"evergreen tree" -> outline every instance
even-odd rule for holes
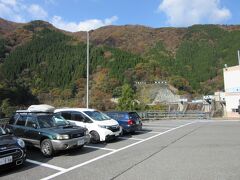
[[[130,85],[126,84],[125,83],[122,87],[122,95],[119,99],[119,100],[118,104],[117,109],[122,111],[125,110],[134,110],[138,109],[138,103],[136,102],[134,92]]]
[[[14,109],[15,108],[11,107],[9,100],[10,99],[4,99],[2,102],[1,109],[0,113],[1,111],[5,116],[6,117],[10,117],[14,111]]]

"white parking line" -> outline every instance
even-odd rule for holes
[[[161,132],[153,131],[143,130],[141,131],[135,131],[138,133],[144,133],[144,131],[147,135],[147,133],[156,134],[163,133]]]
[[[147,129],[145,128],[154,129],[170,129],[174,127],[168,127],[164,126],[166,127],[156,126],[143,126],[143,128]],[[176,127],[178,126],[173,126]]]
[[[75,169],[91,163],[103,158],[111,155],[123,150],[127,149],[136,145],[152,139],[154,138],[170,132],[183,127],[187,126],[191,124],[197,123],[197,121],[193,121],[195,122],[188,123],[171,129],[157,134],[145,139],[134,143],[126,146],[122,148],[116,150],[100,156],[92,159],[83,163],[77,165],[67,169],[54,174],[46,177],[40,180],[47,180],[51,179],[68,172],[73,170]]]
[[[39,165],[45,167],[57,170],[58,171],[64,171],[67,169],[60,167],[56,166],[45,163],[40,162],[28,159],[25,160],[30,163]]]
[[[132,138],[124,137],[118,137],[119,139],[128,140],[134,140],[141,141],[145,139],[136,138]]]
[[[198,121],[204,123],[207,122],[215,123],[228,122],[240,122],[240,120],[238,119],[234,119],[236,120],[200,120]]]
[[[84,147],[96,149],[103,150],[112,151],[116,151],[116,149],[113,149],[100,147],[95,146],[85,145]]]
[[[182,123],[180,124],[156,124],[150,123],[152,124],[143,124],[143,126],[147,126],[156,127],[168,127],[172,128],[182,125]]]

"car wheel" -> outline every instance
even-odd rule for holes
[[[93,143],[98,143],[100,140],[100,138],[99,134],[95,131],[91,131],[90,134],[90,142]]]
[[[51,142],[49,139],[46,139],[42,141],[41,144],[41,150],[42,154],[46,157],[50,157],[54,154],[54,150]]]

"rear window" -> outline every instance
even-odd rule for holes
[[[141,117],[135,112],[130,112],[129,114],[129,118],[132,119],[139,119]]]
[[[128,120],[129,118],[128,113],[122,112],[110,112],[112,113],[107,113],[107,115],[116,120]]]
[[[121,119],[128,120],[129,118],[127,113],[119,113],[118,115],[118,119],[121,120]]]
[[[106,113],[107,115],[113,119],[118,120],[118,114],[116,113]]]

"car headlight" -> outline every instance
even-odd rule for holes
[[[58,140],[65,140],[70,139],[69,135],[57,135],[56,138]]]
[[[23,140],[21,139],[17,139],[17,142],[20,147],[24,148],[25,146],[25,144]]]
[[[87,129],[85,132],[85,135],[89,135],[89,131]]]
[[[102,125],[97,125],[101,128],[109,129],[108,128],[108,126]]]

